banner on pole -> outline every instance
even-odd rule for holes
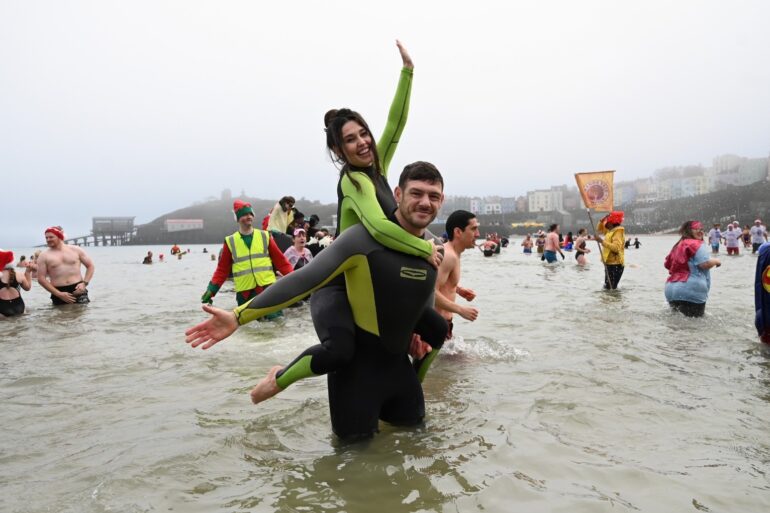
[[[613,208],[614,192],[613,190],[614,170],[607,171],[576,173],[575,177],[578,189],[581,195],[584,204],[586,208],[593,209],[600,211],[611,211]]]

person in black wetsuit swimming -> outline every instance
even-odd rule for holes
[[[206,349],[232,334],[239,326],[300,300],[341,274],[345,274],[348,296],[355,325],[355,353],[352,360],[328,376],[330,408],[333,431],[342,438],[371,436],[378,431],[378,419],[397,425],[413,425],[421,422],[424,415],[424,399],[420,382],[446,335],[447,325],[439,315],[440,322],[422,328],[423,338],[440,341],[428,355],[412,364],[406,354],[425,310],[432,307],[437,270],[423,258],[387,249],[373,238],[360,223],[351,227],[309,264],[281,280],[250,302],[230,312],[207,306],[202,308],[213,317],[186,331],[186,343]],[[425,228],[435,219],[443,200],[443,180],[437,169],[429,163],[418,162],[405,167],[396,190],[397,208],[391,218],[414,236],[425,237]],[[283,368],[276,365],[252,391],[252,399],[257,402],[272,396],[281,390],[276,374]],[[315,356],[311,347],[287,367],[284,375],[294,372],[304,373]]]

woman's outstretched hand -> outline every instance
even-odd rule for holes
[[[186,342],[195,348],[202,344],[202,349],[207,349],[229,336],[237,330],[238,324],[235,314],[232,312],[207,305],[203,305],[203,310],[212,315],[209,319],[189,329],[185,332],[186,338]]]
[[[407,50],[399,40],[396,40],[396,44],[399,50],[402,59],[403,67],[410,69],[414,68],[413,62]]]
[[[444,257],[444,250],[443,246],[435,244],[436,243],[431,239],[430,243],[432,247],[432,252],[430,256],[425,258],[434,268],[438,269],[442,262]]]

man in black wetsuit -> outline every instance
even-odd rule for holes
[[[202,309],[213,315],[210,319],[186,331],[186,342],[206,349],[233,333],[239,326],[300,300],[341,273],[345,273],[348,295],[356,327],[355,355],[350,363],[328,375],[330,408],[334,433],[343,438],[372,436],[378,429],[378,419],[397,425],[413,425],[421,422],[424,415],[424,400],[418,372],[423,376],[437,350],[430,353],[416,372],[406,355],[414,329],[424,309],[432,307],[436,270],[424,259],[387,249],[372,238],[363,226],[357,225],[345,231],[336,241],[305,267],[283,278],[253,300],[229,312],[206,305]],[[413,235],[424,237],[426,228],[435,218],[443,201],[443,180],[437,169],[429,163],[417,162],[405,168],[395,192],[398,207],[393,215],[396,222]],[[274,375],[283,367],[277,366],[252,390],[252,398],[256,403],[281,391]],[[305,360],[295,361],[281,378],[292,372],[310,376],[312,355]],[[447,327],[443,324],[432,328],[441,332],[436,338],[443,340]]]

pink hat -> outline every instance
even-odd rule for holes
[[[301,228],[296,228],[293,233],[294,236],[296,236],[300,234],[301,233],[306,234],[306,233],[305,229]]]
[[[761,220],[759,219],[757,219],[753,222],[757,223],[761,223]]]

